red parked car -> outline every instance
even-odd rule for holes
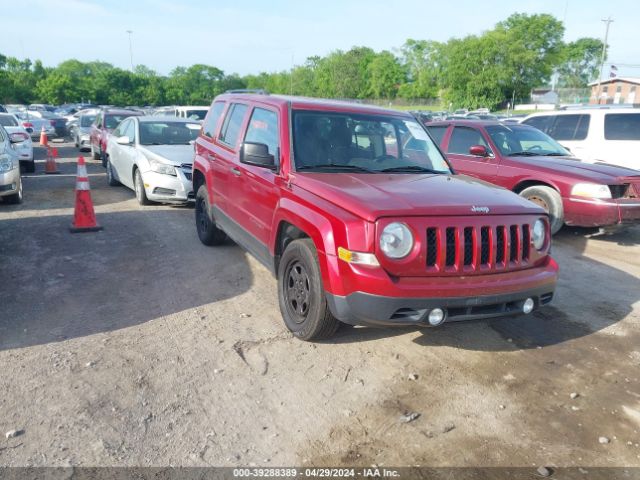
[[[197,234],[204,245],[219,245],[229,236],[253,254],[277,277],[280,309],[287,327],[299,338],[309,340],[332,336],[341,321],[349,324],[434,326],[450,321],[485,318],[529,312],[552,301],[559,267],[549,254],[550,240],[548,217],[540,207],[508,191],[468,177],[453,174],[443,154],[416,120],[406,113],[348,103],[269,95],[230,93],[215,98],[196,141],[193,172]]]
[[[610,165],[585,163],[572,156],[570,152],[550,137],[536,128],[524,125],[479,121],[449,121],[429,123],[426,127],[432,136],[437,141],[456,171],[506,188],[540,205],[549,213],[552,233],[559,231],[563,224],[586,227],[612,227],[640,222],[640,171]]]
[[[119,124],[123,119],[133,116],[141,116],[141,112],[123,109],[104,109],[97,114],[90,131],[90,144],[91,154],[93,159],[101,159],[104,167],[106,168],[106,153],[108,136]]]

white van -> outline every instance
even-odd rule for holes
[[[171,107],[163,107],[156,110],[153,115],[156,116],[177,116],[175,117],[201,122],[204,118],[209,110],[209,106],[173,106]]]
[[[528,124],[541,130],[569,149],[578,158],[588,163],[603,162],[640,170],[640,109],[634,108],[595,108],[535,113],[524,118],[521,123]]]

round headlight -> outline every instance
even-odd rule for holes
[[[401,223],[393,222],[386,226],[383,230],[380,239],[380,247],[383,253],[388,257],[394,259],[399,259],[408,255],[413,247],[414,243],[413,235],[407,226]]]
[[[542,219],[538,219],[534,224],[533,229],[533,242],[534,246],[537,250],[541,250],[544,246],[546,233],[546,227],[545,223]]]

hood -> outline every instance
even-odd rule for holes
[[[624,167],[600,163],[593,164],[584,162],[574,157],[508,157],[511,159],[517,159],[518,163],[535,167],[536,170],[544,170],[555,174],[562,173],[577,177],[584,180],[602,184],[609,184],[618,179],[626,178],[632,176],[640,176],[640,171]]]
[[[293,183],[298,186],[341,207],[362,218],[372,222],[382,217],[397,216],[421,216],[486,215],[485,207],[489,209],[489,215],[520,214],[544,214],[540,207],[505,189],[462,175],[373,174],[329,173],[294,173]]]
[[[147,152],[168,162],[176,166],[187,163],[188,164],[193,164],[194,152],[193,145],[151,145],[147,146],[139,146],[140,150],[144,153]]]

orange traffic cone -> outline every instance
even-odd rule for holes
[[[88,232],[101,230],[103,228],[97,224],[90,192],[89,180],[86,168],[85,160],[83,156],[79,156],[78,161],[76,185],[76,198],[73,223],[70,228],[71,233]]]
[[[41,130],[40,138],[40,142],[41,146],[48,147],[48,140],[47,135],[43,126]]]
[[[45,174],[58,174],[60,173],[57,169],[56,159],[58,155],[57,148],[54,147],[52,148],[47,147],[47,154],[45,166]],[[46,133],[45,136],[46,139]]]

